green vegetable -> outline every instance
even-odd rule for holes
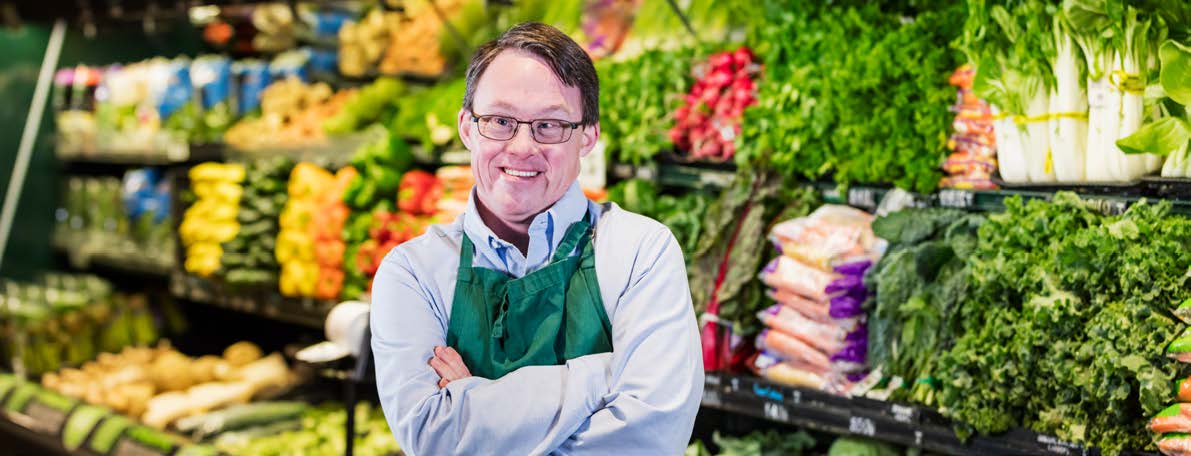
[[[1167,355],[1173,355],[1191,352],[1191,333],[1189,330],[1185,330],[1182,334],[1170,344],[1166,351]]]
[[[270,424],[252,427],[243,430],[220,433],[214,442],[215,447],[235,447],[247,445],[252,440],[302,428],[302,421],[296,418],[283,421],[274,422]]]
[[[722,436],[717,430],[713,435],[713,439],[721,451],[717,456],[798,456],[814,447],[816,440],[804,431],[782,433],[771,429],[766,431],[755,431],[743,437],[735,438]]]
[[[934,406],[932,380],[939,347],[949,347],[954,337],[956,311],[969,285],[965,259],[975,246],[977,231],[984,218],[980,215],[968,215],[961,211],[945,209],[906,209],[874,220],[872,227],[875,235],[890,242],[884,257],[867,273],[866,282],[873,294],[868,305],[870,309],[868,359],[873,366],[879,367],[885,376],[902,378],[914,386],[909,392],[913,398],[900,397],[907,392],[898,389],[896,399],[908,399]]]
[[[764,64],[764,72],[759,82],[758,104],[746,109],[737,143],[737,165],[769,157],[777,170],[788,175],[816,179],[829,176],[839,183],[887,183],[917,192],[930,192],[938,186],[951,117],[947,107],[954,103],[955,90],[947,85],[946,78],[960,63],[959,55],[947,46],[960,32],[964,15],[963,4],[950,4],[903,21],[901,16],[882,11],[882,6],[870,3],[859,6],[819,2],[767,0],[755,3],[749,17],[771,18],[750,31],[747,42]]]
[[[666,131],[675,122],[671,115],[681,103],[692,82],[691,67],[700,54],[690,47],[676,50],[649,50],[633,58],[621,61],[601,60],[597,67],[600,80],[600,113],[601,139],[607,144],[606,152],[609,158],[625,163],[642,164],[649,161],[658,153],[674,147]]]
[[[117,441],[132,424],[132,422],[123,416],[114,414],[106,417],[92,435],[89,446],[95,452],[101,454],[108,454],[112,449]]]
[[[841,437],[834,441],[828,451],[827,456],[901,456],[902,452],[889,444],[869,439],[847,436],[849,437]]]
[[[64,426],[62,438],[64,447],[72,451],[76,450],[83,442],[100,420],[110,415],[111,412],[104,408],[96,406],[87,405],[83,405],[76,408],[70,416]]]
[[[178,421],[175,425],[179,431],[193,434],[195,440],[202,440],[209,436],[231,430],[277,422],[295,418],[302,414],[306,407],[305,403],[297,402],[256,402],[256,403],[237,405],[206,414],[188,417]]]
[[[1191,220],[1170,214],[1170,203],[1137,203],[1120,216],[1102,216],[1072,193],[1057,193],[1052,202],[1006,199],[1006,212],[989,216],[979,229],[977,244],[966,260],[969,287],[955,310],[956,336],[951,347],[940,347],[935,378],[941,380],[937,398],[942,413],[958,422],[961,432],[997,433],[1018,425],[1100,449],[1108,454],[1149,446],[1146,421],[1173,397],[1180,366],[1164,354],[1185,326],[1169,316],[1174,307],[1191,296],[1185,276],[1191,257]]]
[[[405,90],[404,82],[394,78],[382,77],[363,87],[348,100],[340,111],[323,123],[323,130],[330,134],[342,134],[355,131],[370,123],[377,121],[383,122],[385,118],[392,115],[396,105]]]
[[[125,435],[130,439],[138,443],[166,454],[170,453],[177,444],[174,437],[157,430],[143,426],[135,425],[125,430]]]
[[[331,455],[342,454],[345,443],[343,433],[346,417],[343,404],[324,404],[316,407],[308,407],[302,414],[300,429],[261,435],[242,434],[238,437],[234,435],[239,433],[226,434],[215,440],[215,445],[221,451],[231,454],[275,455],[292,454],[317,455]],[[355,409],[357,432],[354,443],[355,454],[366,456],[384,456],[396,453],[399,449],[385,421],[380,409],[367,403],[359,403]]]
[[[216,456],[219,454],[219,450],[213,446],[205,445],[186,445],[176,452],[174,456]]]

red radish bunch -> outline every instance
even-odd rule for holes
[[[756,102],[756,85],[754,78],[760,73],[760,66],[754,63],[754,56],[748,48],[744,47],[736,50],[719,53],[711,56],[706,64],[696,68],[696,82],[684,99],[684,103],[674,112],[675,124],[669,131],[670,139],[679,149],[689,151],[692,157],[725,160],[731,159],[735,152],[735,138],[740,132],[740,124],[744,109]]]

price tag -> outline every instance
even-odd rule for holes
[[[730,385],[730,389],[729,393],[734,393],[739,391],[740,390],[739,385],[739,379],[735,377],[734,376],[731,380]]]
[[[717,407],[722,404],[719,392],[713,388],[705,388],[702,401],[702,404],[706,406]]]
[[[701,184],[719,187],[728,187],[732,183],[734,176],[728,173],[711,171],[701,171],[698,175]]]
[[[952,189],[943,189],[938,194],[939,204],[944,207],[963,209],[970,209],[974,204],[974,193],[969,191]]]
[[[1037,442],[1043,445],[1049,454],[1065,455],[1086,454],[1086,450],[1082,450],[1078,445],[1060,440],[1056,437],[1045,435],[1038,435]]]
[[[721,376],[714,374],[707,374],[705,377],[705,386],[714,386],[718,387],[721,383]]]
[[[876,430],[875,424],[870,418],[858,416],[851,416],[849,422],[849,432],[859,435],[870,437],[875,436]]]
[[[907,424],[912,424],[915,420],[917,414],[915,408],[898,404],[894,404],[890,406],[890,411],[893,416],[895,421]]]
[[[616,177],[622,179],[628,179],[634,177],[634,169],[632,165],[626,164],[615,164],[612,168],[612,174]]]
[[[865,188],[854,188],[848,190],[848,204],[852,206],[868,209],[873,209],[877,206],[875,192],[873,189]]]
[[[919,430],[915,430],[914,433],[914,445],[918,446],[922,445],[923,437],[923,432]]]
[[[789,411],[783,404],[775,402],[767,401],[763,403],[763,414],[766,419],[785,423],[789,421]]]
[[[794,404],[799,406],[802,402],[802,395],[801,391],[797,390],[793,390],[790,395],[789,400]]]
[[[653,180],[657,176],[657,172],[654,168],[646,166],[642,166],[635,169],[634,176],[639,179],[646,180]]]
[[[1116,200],[1092,199],[1085,199],[1085,204],[1089,207],[1102,213],[1108,215],[1119,215],[1124,213],[1128,207],[1128,202]]]

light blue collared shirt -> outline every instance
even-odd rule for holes
[[[532,455],[555,454],[681,455],[689,440],[703,389],[702,356],[682,252],[671,232],[662,224],[610,204],[598,205],[586,199],[576,183],[558,202],[532,220],[527,255],[494,235],[482,222],[475,207],[474,191],[466,212],[450,224],[431,226],[426,233],[392,250],[382,263],[373,284],[371,324],[379,396],[388,422],[401,448],[409,455]],[[546,265],[570,224],[589,214],[596,222],[593,242],[599,287],[612,327],[614,352],[581,356],[559,366],[526,366],[496,380],[473,377],[453,381],[444,389],[437,388],[438,376],[428,364],[435,345],[445,345],[463,232],[475,243],[477,254],[472,265],[494,269],[519,277]]]

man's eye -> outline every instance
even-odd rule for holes
[[[495,124],[502,127],[506,127],[510,125],[512,123],[511,120],[504,118],[497,117],[492,120]]]
[[[555,129],[559,128],[559,124],[555,122],[541,122],[537,125],[539,130],[548,130]]]

